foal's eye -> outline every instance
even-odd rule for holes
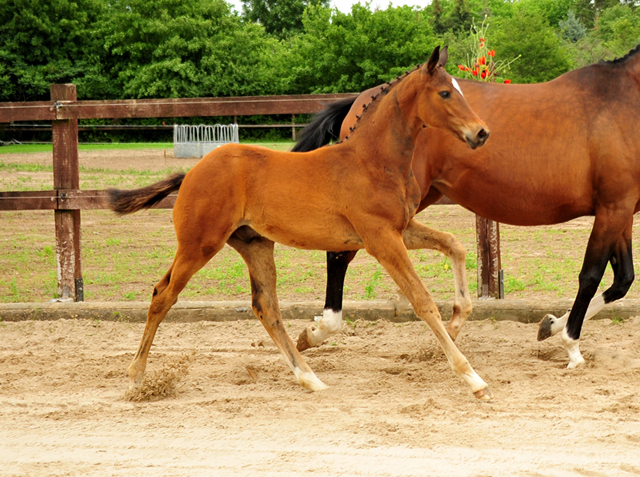
[[[451,93],[448,91],[443,91],[438,94],[444,99],[447,99],[451,97]]]

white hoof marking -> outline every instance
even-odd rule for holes
[[[294,369],[294,373],[300,385],[306,389],[313,391],[320,391],[328,388],[328,386],[318,379],[316,375],[312,372],[306,372],[296,367]]]
[[[317,325],[315,330],[309,330],[308,343],[313,347],[320,345],[324,340],[340,331],[342,324],[342,311],[335,312],[330,309],[324,309],[322,317],[317,320]]]
[[[577,367],[585,362],[580,352],[579,347],[579,340],[575,340],[569,337],[565,328],[562,332],[562,342],[568,354],[569,358],[569,363],[567,366],[568,369],[572,369]]]

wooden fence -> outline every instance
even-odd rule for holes
[[[20,192],[0,192],[0,211],[17,210],[53,210],[55,220],[56,252],[58,272],[58,293],[63,298],[70,298],[76,301],[83,301],[83,288],[81,250],[81,210],[106,208],[105,198],[106,194],[104,190],[80,190],[78,154],[78,119],[152,118],[232,116],[255,115],[282,115],[308,114],[318,112],[330,102],[356,96],[352,94],[299,95],[256,97],[90,101],[77,101],[76,87],[72,84],[51,85],[51,101],[11,103],[0,103],[0,122],[52,120],[53,163],[53,190]],[[498,224],[477,216],[478,272],[478,294],[484,297],[502,297]],[[172,208],[175,201],[175,194],[158,203],[158,208]],[[445,197],[438,203],[449,204],[453,203]]]

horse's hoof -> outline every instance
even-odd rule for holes
[[[539,324],[539,328],[537,338],[538,341],[542,341],[552,336],[552,331],[551,329],[552,325],[557,319],[556,317],[548,313],[542,320]]]
[[[309,326],[299,335],[296,347],[299,352],[301,352],[312,347],[310,340],[310,334],[313,330],[313,326]]]
[[[488,387],[474,392],[474,396],[475,395],[477,399],[485,401],[491,400],[493,397],[488,388]]]
[[[324,390],[328,388],[328,386],[318,379],[313,372],[306,372],[299,370],[301,369],[295,368],[294,372],[299,384],[304,388],[311,391],[320,391]]]

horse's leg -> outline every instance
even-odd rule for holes
[[[403,233],[403,239],[407,249],[432,249],[441,252],[451,260],[455,291],[452,317],[446,329],[452,339],[456,339],[462,327],[472,310],[472,304],[467,280],[466,267],[466,251],[458,239],[452,234],[435,230],[428,227],[412,219]]]
[[[358,251],[348,251],[344,252],[327,252],[327,280],[325,304],[322,317],[318,321],[317,326],[311,325],[304,330],[299,336],[297,344],[297,350],[302,351],[319,345],[330,336],[340,331],[342,324],[342,313],[343,289],[346,272],[349,264],[355,256]]]
[[[152,299],[148,312],[146,326],[137,352],[128,369],[130,380],[130,388],[140,383],[143,377],[149,352],[158,327],[172,306],[176,303],[178,295],[186,285],[192,276],[208,262],[223,246],[223,241],[217,249],[211,248],[205,257],[200,248],[187,247],[179,245],[173,262],[169,270],[154,288]]]
[[[579,278],[579,290],[573,306],[564,316],[558,319],[550,315],[546,316],[540,326],[538,337],[539,341],[562,330],[562,342],[569,356],[568,368],[573,368],[585,362],[579,350],[579,340],[583,321],[592,317],[602,309],[604,305],[621,298],[626,294],[634,279],[634,274],[631,249],[632,218],[613,217],[603,214],[605,218],[596,214],[596,220],[590,237],[581,272]],[[603,276],[608,261],[611,261],[614,272],[614,281],[611,287],[597,297],[593,298]],[[623,220],[625,225],[617,227]]]
[[[364,241],[367,251],[378,260],[394,280],[411,303],[417,315],[427,323],[435,334],[455,374],[464,379],[471,388],[472,392],[480,399],[490,399],[491,395],[485,382],[478,376],[462,353],[457,348],[445,328],[437,307],[412,265],[401,235],[394,231],[383,232],[383,227],[379,227],[371,234],[360,234]]]
[[[412,219],[403,233],[403,238],[405,245],[408,249],[433,249],[441,252],[451,259],[454,278],[455,291],[452,318],[446,329],[454,341],[472,310],[472,304],[466,274],[466,253],[464,247],[454,235],[432,229]],[[347,252],[327,252],[327,285],[325,305],[322,316],[318,322],[317,326],[311,325],[302,332],[298,339],[297,350],[302,351],[319,345],[330,336],[340,331],[342,323],[342,308],[343,286],[347,268],[355,255],[355,251]],[[409,300],[398,289],[398,298],[390,300],[397,317],[409,304]]]
[[[274,243],[266,238],[258,237],[245,241],[234,235],[228,240],[228,244],[240,253],[248,267],[251,281],[252,299],[252,308],[254,313],[263,325],[291,368],[300,385],[309,390],[315,391],[324,390],[327,386],[319,380],[294,346],[283,325],[276,292],[276,270],[273,253]]]
[[[624,297],[634,280],[634,273],[631,246],[631,237],[627,238],[623,237],[618,243],[613,255],[610,260],[614,274],[614,279],[613,283],[609,289],[593,298],[590,302],[584,317],[585,321],[590,319],[602,310],[606,304],[613,302]],[[539,324],[538,336],[537,337],[538,341],[542,341],[562,331],[566,325],[571,309],[569,309],[564,315],[558,318],[551,314],[547,314]]]

